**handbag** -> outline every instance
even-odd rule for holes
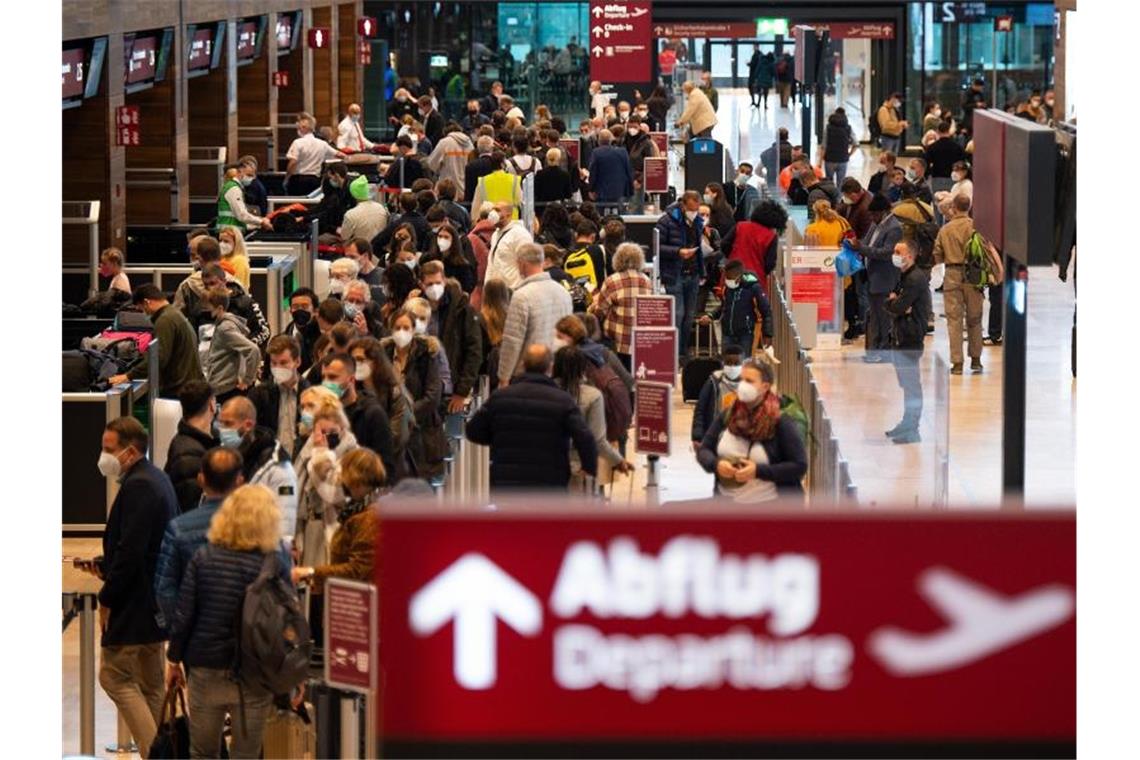
[[[848,245],[846,240],[843,240],[839,253],[835,256],[835,267],[837,275],[844,277],[848,277],[864,269],[865,265],[861,256]]]
[[[162,720],[148,754],[150,760],[176,760],[190,757],[190,743],[189,726],[183,689],[179,687],[167,688],[161,714]],[[180,706],[181,715],[176,714]]]

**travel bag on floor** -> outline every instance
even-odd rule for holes
[[[694,347],[689,358],[682,371],[682,387],[683,401],[698,401],[702,388],[710,375],[723,366],[721,359],[715,356],[711,348],[715,340],[714,325],[711,321],[705,325],[695,322],[694,327]],[[705,337],[702,342],[702,333]]]
[[[306,703],[295,709],[275,709],[270,712],[264,730],[262,755],[268,760],[272,758],[288,758],[298,760],[313,760],[316,756],[317,724],[313,718],[314,708],[312,704]]]

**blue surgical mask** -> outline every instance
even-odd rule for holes
[[[301,425],[308,429],[312,429],[314,421],[314,417],[312,413],[307,411],[301,411],[300,418]]]
[[[237,429],[231,428],[219,427],[218,432],[221,444],[224,448],[236,448],[241,444],[242,437]]]
[[[345,390],[340,384],[332,381],[324,381],[322,384],[323,387],[331,391],[339,398],[343,397]]]

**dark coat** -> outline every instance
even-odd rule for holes
[[[833,113],[829,116],[825,131],[825,148],[824,161],[834,163],[847,163],[849,159],[851,146],[857,144],[851,127],[846,117],[842,114]]]
[[[268,210],[268,192],[264,185],[259,178],[255,176],[249,186],[245,187],[243,193],[245,204],[257,215],[264,216]]]
[[[443,446],[447,445],[444,439],[442,418],[439,412],[442,398],[442,384],[436,352],[442,350],[440,342],[432,336],[417,336],[410,345],[408,358],[404,373],[403,382],[408,394],[414,401],[413,408],[417,429],[413,432],[408,445],[408,450],[415,463],[418,477],[430,477],[442,470]],[[390,360],[395,361],[396,346],[391,338],[384,338],[382,345]]]
[[[257,412],[256,421],[257,426],[266,428],[276,433],[278,426],[281,392],[280,387],[272,380],[260,382],[248,393],[248,398],[253,402]],[[311,385],[305,377],[299,375],[297,388],[298,400],[295,424],[300,422],[300,395]]]
[[[501,167],[493,161],[492,156],[488,154],[479,156],[467,163],[464,173],[464,200],[470,202],[473,198],[480,178],[497,170]],[[474,208],[473,212],[477,215],[479,210]]]
[[[168,450],[164,471],[172,484],[181,513],[198,507],[201,491],[196,479],[200,470],[201,460],[207,450],[219,446],[220,442],[216,437],[203,433],[190,425],[184,420],[179,420],[176,434],[171,440]]]
[[[902,228],[894,214],[887,214],[880,224],[883,228],[874,247],[869,246],[869,242],[875,227],[870,228],[862,241],[861,253],[865,257],[869,286],[869,293],[876,295],[885,295],[894,288],[898,280],[899,270],[892,264],[892,257],[895,245],[902,239]]]
[[[212,518],[223,502],[223,497],[204,498],[197,508],[170,520],[165,529],[156,569],[154,589],[157,604],[161,615],[160,625],[168,628],[173,620],[183,576],[194,554],[208,542],[206,537]]]
[[[839,205],[837,211],[850,225],[857,238],[862,239],[873,224],[870,217],[869,207],[873,197],[870,192],[864,191],[859,200],[855,205],[850,205],[845,202]]]
[[[511,385],[493,393],[467,424],[466,435],[469,441],[491,447],[490,483],[493,488],[565,488],[570,479],[569,444],[572,440],[585,472],[595,476],[597,463],[596,443],[574,399],[544,374],[525,373],[513,380]]]
[[[387,472],[396,472],[396,465],[391,428],[388,416],[384,408],[373,395],[363,393],[358,390],[355,403],[344,407],[345,413],[349,420],[352,432],[359,446],[366,447],[379,455]]]
[[[633,171],[628,152],[624,148],[612,146],[600,145],[591,152],[588,169],[591,187],[599,202],[611,202],[631,196],[633,192]]]
[[[100,604],[111,609],[107,627],[102,635],[102,646],[147,644],[167,639],[156,618],[157,607],[154,595],[154,579],[163,537],[167,524],[179,513],[177,497],[168,477],[145,458],[131,467],[120,482],[120,488],[109,513],[102,541],[103,554],[100,569],[104,582],[97,597]]]
[[[415,181],[426,176],[426,172],[420,158],[414,154],[399,155],[389,166],[384,176],[385,184],[389,187],[400,187],[405,189],[410,188]],[[401,184],[400,166],[403,165],[403,180]]]
[[[431,141],[433,145],[437,144],[444,136],[445,122],[441,113],[433,108],[425,118],[421,120],[424,125],[424,135]]]
[[[535,173],[534,184],[534,199],[536,204],[540,204],[568,200],[572,194],[571,179],[567,171],[560,166],[555,165],[546,167]]]
[[[782,414],[777,423],[774,436],[770,440],[761,441],[770,463],[766,465],[757,465],[756,476],[760,479],[773,482],[781,496],[799,496],[803,494],[802,479],[807,470],[807,454],[796,423]],[[720,437],[725,430],[725,413],[716,415],[704,435],[698,455],[698,461],[706,472],[715,473],[718,458],[716,452]]]
[[[703,218],[698,214],[694,221],[696,243],[690,242],[687,220],[679,204],[675,203],[668,207],[658,220],[656,226],[659,232],[659,272],[662,283],[668,285],[680,280],[684,261],[679,254],[680,249],[699,245],[704,222]],[[696,276],[703,276],[703,258],[698,251],[694,258],[696,265]]]
[[[928,164],[928,176],[938,178],[950,178],[954,163],[967,160],[967,156],[961,145],[951,137],[941,137],[927,148],[925,152],[925,158]]]
[[[467,396],[473,391],[478,380],[479,368],[483,358],[481,329],[477,323],[475,310],[470,306],[468,297],[453,280],[446,283],[444,295],[438,307],[440,339],[450,367],[455,396]]]
[[[656,155],[656,145],[648,133],[641,131],[632,140],[627,137],[625,141],[625,146],[629,155],[635,178],[641,179],[644,172],[644,159]]]
[[[193,667],[229,668],[233,665],[235,641],[234,632],[235,619],[248,587],[260,574],[266,555],[256,550],[240,552],[219,546],[207,544],[197,551],[185,569],[171,631],[171,640],[167,658],[172,662],[181,662]],[[291,585],[290,564],[277,553],[277,563],[281,576]]]
[[[917,266],[913,266],[900,275],[898,283],[894,290],[898,297],[886,301],[886,309],[894,318],[894,325],[892,331],[892,343],[895,348],[904,350],[923,351],[926,328],[931,316],[931,298],[928,274]]]

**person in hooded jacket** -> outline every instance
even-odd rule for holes
[[[742,369],[743,353],[739,346],[725,345],[721,353],[722,369],[713,371],[702,387],[691,423],[691,442],[694,453],[698,452],[706,431],[712,426],[715,417],[722,414],[730,407],[736,392]]]
[[[178,393],[183,416],[178,423],[176,435],[171,439],[163,469],[173,484],[181,512],[186,512],[198,506],[202,493],[198,480],[202,458],[206,451],[219,445],[219,441],[213,431],[213,427],[217,406],[214,394],[208,383],[200,380],[186,383]]]
[[[726,412],[715,416],[705,432],[697,457],[705,472],[716,473],[715,493],[741,503],[754,503],[803,496],[802,479],[807,470],[807,456],[803,440],[795,421],[781,412],[780,398],[773,390],[776,375],[770,363],[751,358],[743,363],[736,391]]]
[[[704,221],[699,215],[701,196],[695,191],[687,190],[677,202],[669,206],[657,221],[656,228],[659,233],[659,266],[660,278],[667,294],[675,297],[675,321],[679,331],[678,342],[679,356],[687,357],[689,339],[696,314],[700,283],[705,274],[704,267],[704,257],[700,255],[700,244]]]
[[[773,333],[771,308],[767,296],[760,286],[760,281],[756,274],[746,270],[740,260],[734,259],[726,264],[724,272],[724,289],[719,308],[710,315],[702,315],[700,320],[703,325],[715,319],[721,321],[722,342],[726,346],[737,346],[750,357],[763,347],[766,338],[770,342]]]
[[[824,164],[824,173],[826,178],[830,180],[836,185],[841,185],[846,177],[849,158],[858,148],[858,144],[844,110],[841,106],[829,116],[825,131]]]
[[[256,426],[257,411],[252,402],[247,398],[239,396],[231,399],[222,406],[219,416],[219,434],[222,446],[236,450],[242,455],[244,483],[265,485],[272,494],[281,512],[281,534],[289,545],[295,531],[297,504],[297,479],[290,454],[277,440],[273,429]]]
[[[747,221],[737,223],[731,232],[721,242],[721,251],[727,253],[729,259],[741,261],[745,269],[757,276],[761,289],[766,291],[766,276],[775,269],[780,236],[786,228],[788,217],[787,212],[778,202],[771,200],[766,200],[758,204]]]
[[[814,220],[814,204],[819,200],[825,200],[833,207],[838,204],[840,194],[836,185],[831,179],[827,178],[820,179],[813,168],[809,167],[800,172],[799,177],[800,182],[807,194],[806,204],[808,209],[808,215],[809,221]]]
[[[235,315],[227,311],[230,296],[228,290],[220,287],[207,292],[206,303],[215,322],[215,326],[205,363],[206,377],[220,404],[235,394],[243,393],[256,384],[260,367],[260,352],[257,345],[248,338],[248,329],[243,321]]]
[[[474,143],[456,122],[449,122],[444,128],[444,136],[434,144],[434,148],[425,162],[430,170],[436,174],[438,180],[450,179],[461,187],[464,182],[468,157],[474,149]]]

